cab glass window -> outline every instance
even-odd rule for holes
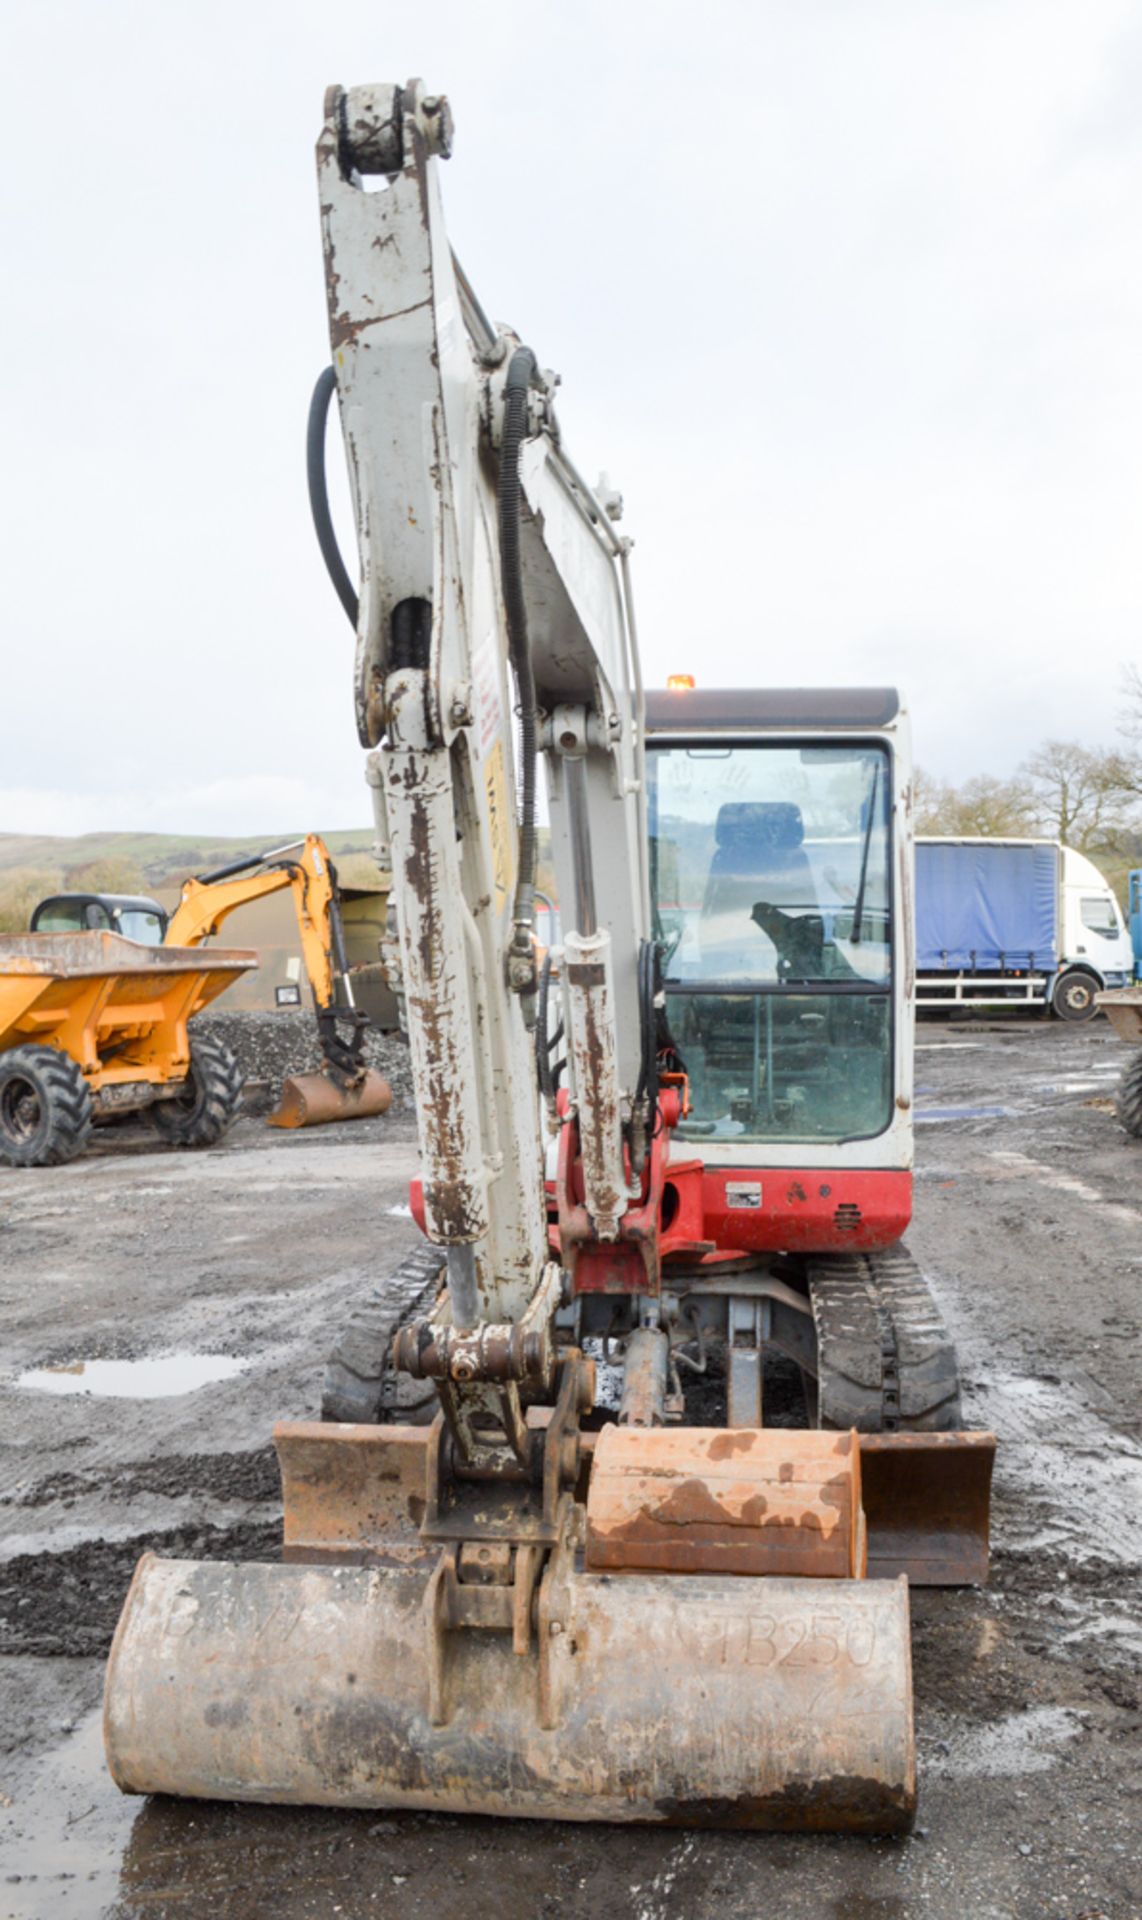
[[[86,930],[83,903],[65,902],[54,902],[36,916],[36,932],[68,932]]]
[[[691,1112],[678,1129],[680,1137],[750,1141],[838,1141],[881,1134],[892,1118],[891,763],[884,747],[854,743],[843,746],[649,744],[648,803],[654,931],[662,953],[670,1029],[688,1076]]]
[[[1083,926],[1090,931],[1104,936],[1115,937],[1120,931],[1113,898],[1109,895],[1080,896],[1080,915]]]
[[[106,909],[97,901],[75,901],[57,900],[48,903],[46,909],[37,915],[36,932],[67,932],[111,929],[111,919]]]
[[[117,916],[117,929],[124,937],[145,945],[161,945],[163,940],[163,923],[160,916],[149,910],[121,910]]]
[[[752,745],[743,747],[663,747],[650,751],[651,872],[657,935],[663,945],[667,981],[734,983],[862,982],[884,985],[890,979],[889,878],[890,777],[887,752],[858,744],[846,748]]]

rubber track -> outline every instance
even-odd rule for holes
[[[400,1389],[406,1384],[389,1370],[389,1357],[394,1336],[404,1323],[430,1311],[439,1290],[445,1265],[442,1249],[427,1243],[412,1249],[390,1277],[375,1286],[368,1300],[353,1313],[332,1350],[326,1365],[322,1397],[322,1419],[376,1424],[401,1415]],[[418,1400],[426,1400],[426,1382],[412,1382]]]
[[[1116,1107],[1118,1119],[1127,1132],[1137,1138],[1142,1137],[1142,1052],[1137,1052],[1122,1071],[1116,1093]]]
[[[806,1264],[818,1347],[818,1425],[836,1429],[854,1427],[863,1432],[957,1430],[962,1424],[958,1366],[955,1348],[925,1278],[903,1244],[886,1251],[867,1254],[813,1256]]]

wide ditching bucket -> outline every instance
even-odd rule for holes
[[[916,1800],[907,1580],[866,1579],[860,1447],[851,1433],[602,1431],[596,1441],[586,1502],[563,1493],[555,1549],[426,1537],[437,1429],[304,1423],[277,1428],[285,1507],[284,1564],[166,1562],[148,1553],[139,1564],[113,1645],[106,1688],[105,1731],[110,1770],[122,1789],[213,1798],[702,1826],[898,1833],[910,1826]]]

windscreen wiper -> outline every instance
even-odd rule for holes
[[[868,815],[863,846],[858,888],[854,904],[851,938],[851,944],[861,944],[863,915],[871,842],[875,813],[880,771],[880,761],[874,763],[868,807]]]

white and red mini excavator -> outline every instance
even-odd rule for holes
[[[332,356],[311,413],[310,480],[322,546],[357,635],[355,707],[388,842],[422,1161],[412,1203],[425,1243],[362,1304],[329,1359],[323,1419],[278,1426],[286,1527],[282,1564],[140,1562],[110,1656],[106,1724],[110,1769],[123,1789],[219,1798],[722,1826],[900,1832],[915,1812],[908,1585],[984,1579],[993,1436],[962,1431],[956,1356],[930,1291],[900,1242],[912,1212],[911,774],[906,716],[889,689],[643,692],[618,497],[586,485],[559,436],[551,376],[512,332],[490,325],[446,238],[439,179],[453,131],[447,102],[415,83],[329,91],[318,157]],[[355,585],[336,552],[320,466],[325,410],[337,392],[360,551]],[[540,963],[534,928],[542,766],[562,929]]]

